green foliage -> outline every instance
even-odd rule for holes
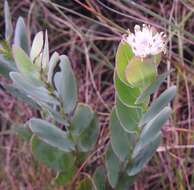
[[[161,141],[161,128],[170,117],[171,111],[169,105],[176,93],[176,87],[173,86],[164,91],[155,101],[155,99],[149,104],[150,97],[165,80],[169,72],[157,76],[157,67],[160,61],[160,55],[152,56],[141,58],[135,56],[131,48],[127,43],[122,41],[119,45],[116,55],[116,66],[114,74],[115,96],[115,105],[112,110],[110,116],[109,128],[110,134],[110,141],[105,149],[104,163],[97,167],[93,166],[88,167],[90,155],[97,156],[96,146],[100,128],[96,112],[89,105],[78,102],[77,85],[75,75],[72,69],[70,61],[66,55],[60,55],[55,51],[49,59],[49,51],[48,34],[42,31],[36,34],[30,48],[24,20],[20,17],[17,21],[14,36],[14,45],[10,44],[13,32],[10,13],[7,1],[5,1],[4,13],[5,11],[6,40],[1,43],[0,50],[0,59],[2,71],[5,75],[9,74],[13,82],[10,91],[29,103],[39,110],[40,118],[33,118],[28,121],[29,127],[25,126],[18,127],[18,132],[27,140],[31,139],[31,143],[32,151],[36,159],[43,163],[55,171],[57,175],[53,181],[57,185],[65,185],[66,189],[87,190],[104,190],[110,186],[116,190],[127,190],[134,180],[137,174],[142,171],[144,167],[153,156]]]

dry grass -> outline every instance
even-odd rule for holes
[[[114,103],[113,73],[115,52],[122,35],[127,28],[132,29],[135,24],[148,23],[167,33],[169,37],[168,50],[167,54],[163,56],[162,62],[159,68],[160,72],[169,69],[175,70],[168,79],[164,88],[172,84],[176,84],[178,88],[177,95],[172,104],[173,110],[173,116],[163,129],[163,143],[152,160],[139,177],[133,187],[136,190],[157,190],[161,189],[180,190],[190,190],[194,189],[194,96],[194,66],[194,2],[191,0],[170,0],[157,1],[141,0],[135,1],[125,0],[87,0],[83,1],[79,0],[38,0],[25,0],[21,1],[15,0],[9,0],[14,21],[14,23],[19,15],[24,16],[32,36],[38,31],[48,29],[51,51],[57,51],[68,55],[73,65],[79,86],[79,100],[90,104],[98,113],[100,119],[102,131],[101,134],[105,139],[107,135],[108,115]],[[7,190],[27,189],[31,190],[54,189],[51,185],[51,178],[55,175],[43,165],[37,164],[30,152],[30,148],[28,144],[13,134],[11,128],[17,127],[14,124],[26,120],[36,113],[23,103],[19,102],[8,94],[2,89],[0,89],[0,161],[0,189]],[[1,19],[0,27],[3,28],[2,7],[2,1],[1,4]],[[161,88],[155,95],[155,98],[162,90]],[[5,83],[2,77],[0,82]]]

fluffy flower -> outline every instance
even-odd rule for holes
[[[124,41],[125,41],[131,46],[133,53],[134,51],[135,56],[143,58],[147,57],[149,55],[156,55],[162,52],[163,52],[165,53],[166,49],[166,36],[163,32],[159,33],[153,27],[143,24],[142,30],[141,27],[139,25],[135,25],[134,29],[134,33],[129,32],[128,36],[124,37]]]

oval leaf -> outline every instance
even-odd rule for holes
[[[158,76],[156,80],[156,81],[153,82],[141,95],[137,98],[136,103],[137,104],[141,103],[147,99],[145,98],[148,98],[151,94],[155,92],[164,81],[166,78],[170,73],[170,71],[165,73],[164,73]]]
[[[65,152],[72,152],[70,151],[74,150],[74,145],[69,139],[67,133],[58,128],[46,121],[39,119],[34,118],[30,120],[30,126],[29,126],[33,133],[35,134],[42,140],[46,143]]]
[[[126,78],[125,75],[125,71],[128,64],[130,60],[134,55],[130,46],[126,42],[122,41],[119,45],[117,50],[116,57],[116,71],[120,80],[125,83],[127,84]]]
[[[39,56],[43,48],[43,41],[44,43],[43,36],[43,32],[41,31],[39,32],[35,35],[32,45],[32,47],[30,53],[30,57],[32,62],[36,62],[35,61]]]
[[[54,78],[54,83],[58,93],[62,100],[64,111],[66,113],[71,113],[74,109],[76,105],[77,101],[77,87],[75,77],[73,72],[68,58],[64,55],[63,55],[61,56],[60,57],[60,61],[61,59],[59,66],[61,70],[60,72],[55,73]]]
[[[13,53],[13,56],[16,63],[18,69],[21,73],[22,74],[28,78],[37,78],[35,79],[39,78],[39,74],[38,69],[34,66],[36,65],[33,65],[30,59],[26,54],[21,48],[14,45],[13,45],[12,49]]]
[[[161,133],[158,133],[149,143],[142,147],[141,151],[139,151],[139,154],[135,157],[134,158],[131,165],[128,166],[127,172],[129,176],[133,176],[139,173],[149,161],[152,157],[159,145],[161,140]]]
[[[115,88],[117,92],[119,98],[122,103],[129,107],[137,107],[137,105],[135,105],[135,102],[140,93],[141,92],[139,88],[133,88],[128,86],[119,79],[116,73],[116,71],[114,75],[114,80]]]
[[[139,123],[142,113],[142,112],[141,108],[129,107],[125,106],[119,99],[120,98],[116,97],[116,113],[119,120],[124,130],[130,133],[138,132],[139,130],[139,126],[138,128]]]
[[[14,39],[14,45],[15,45],[23,49],[27,55],[29,55],[30,49],[27,35],[27,31],[26,28],[25,23],[22,17],[19,17],[17,21],[15,30]]]
[[[120,167],[121,165],[119,160],[115,154],[114,153],[110,145],[109,146],[106,153],[105,160],[105,165],[107,173],[108,179],[109,182],[112,187],[112,188],[116,187],[119,177]]]
[[[125,73],[126,79],[129,84],[134,87],[139,87],[143,88],[143,89],[151,84],[155,79],[157,75],[156,65],[155,65],[152,63],[145,63],[145,59],[143,62],[141,59],[142,58],[133,57],[130,61],[126,68]]]
[[[74,135],[80,135],[80,133],[90,125],[94,117],[94,114],[90,107],[88,105],[81,103],[79,103],[75,111],[74,116],[71,123],[71,130]]]
[[[146,113],[144,114],[142,119],[141,121],[141,125],[143,125],[153,119],[163,108],[167,106],[169,102],[173,99],[176,94],[176,86],[173,86],[171,87],[166,90],[154,101],[153,102]]]
[[[130,154],[131,150],[131,145],[129,133],[126,133],[120,124],[120,122],[118,121],[115,109],[114,108],[111,114],[110,123],[110,125],[109,125],[111,136],[110,136],[112,148],[115,153],[117,156],[121,161],[126,161],[124,160],[129,159]]]

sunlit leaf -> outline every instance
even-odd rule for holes
[[[33,41],[30,53],[30,57],[32,62],[36,62],[35,61],[38,57],[39,55],[40,57],[40,54],[43,48],[43,41],[44,43],[43,36],[43,32],[41,31],[37,33],[34,38]]]
[[[152,63],[145,63],[145,61],[143,60],[140,59],[142,58],[133,57],[129,62],[129,63],[126,68],[125,73],[126,79],[129,84],[134,87],[140,87],[143,89],[150,85],[155,79],[157,74],[156,65]]]
[[[120,80],[123,82],[125,82],[127,85],[127,81],[125,75],[125,71],[128,64],[131,59],[134,55],[131,48],[127,43],[122,41],[119,45],[117,50],[116,57],[116,71]]]

